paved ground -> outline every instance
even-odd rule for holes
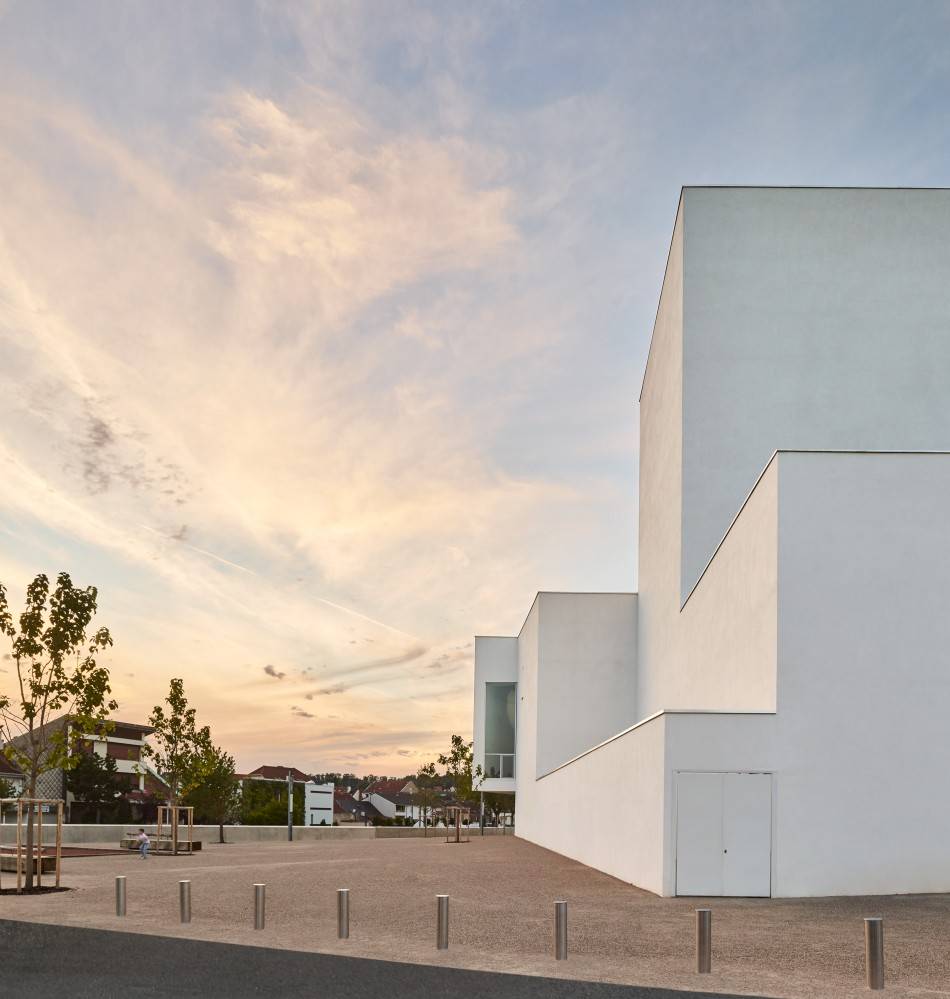
[[[270,949],[0,920],[0,948],[4,954],[3,973],[16,981],[20,993],[60,994],[63,990],[62,968],[70,968],[67,992],[71,999],[105,999],[112,996],[137,997],[199,996],[203,999],[242,999],[246,997],[331,995],[338,999],[386,999],[423,995],[430,999],[457,999],[461,996],[490,996],[494,999],[723,999],[707,992],[684,992],[534,977]],[[42,964],[34,960],[36,953],[43,954]]]
[[[0,899],[0,918],[82,926],[423,964],[645,986],[777,997],[863,997],[863,915],[883,915],[886,920],[887,989],[892,996],[950,996],[950,896],[797,900],[708,900],[714,912],[713,975],[698,977],[693,970],[694,909],[704,900],[661,899],[515,838],[475,838],[467,845],[446,845],[440,840],[401,839],[281,844],[210,845],[194,857],[140,859],[133,855],[65,860],[63,881],[77,890],[57,895]],[[553,901],[562,898],[569,901],[570,960],[553,960]],[[435,950],[435,894],[451,895],[451,945],[447,953]],[[336,940],[335,888],[351,888],[351,939]],[[192,879],[194,921],[186,927],[178,924],[177,881]],[[256,932],[252,926],[252,884],[267,883],[267,928]],[[128,877],[128,917],[114,916],[114,875]]]

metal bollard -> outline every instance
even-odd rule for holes
[[[117,876],[115,880],[115,893],[116,915],[124,917],[126,914],[127,905],[126,882],[126,876]]]
[[[442,950],[448,949],[449,943],[449,895],[437,895],[437,949]]]
[[[338,939],[349,939],[349,889],[337,889],[338,915]]]
[[[191,922],[191,880],[180,880],[179,885],[180,921],[183,924]]]
[[[566,960],[568,955],[567,905],[567,901],[555,901],[554,905],[555,909],[555,954],[556,960]]]
[[[266,885],[261,883],[254,883],[254,926],[255,930],[263,930],[265,926],[265,895]]]
[[[884,990],[884,933],[883,918],[879,917],[864,918],[865,934],[866,977],[868,990]]]
[[[711,973],[711,952],[712,948],[711,927],[712,909],[696,909],[696,945],[697,973]]]

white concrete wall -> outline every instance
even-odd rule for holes
[[[491,636],[476,636],[474,640],[474,700],[473,723],[473,764],[485,768],[485,749],[484,744],[485,724],[486,682],[518,682],[519,671],[518,662],[518,641],[517,637]],[[486,792],[514,792],[516,784],[515,779],[499,778],[487,778],[479,788]],[[516,758],[517,754],[517,740],[516,736]]]
[[[535,781],[529,777],[519,781],[517,804],[517,832],[518,836],[659,894],[664,890],[663,853],[665,802],[665,716],[659,716],[612,740],[601,747]]]
[[[665,669],[679,624],[682,450],[682,369],[683,275],[682,216],[678,210],[640,399],[638,625],[638,677],[635,703],[637,719],[647,717],[666,707],[663,686]]]
[[[534,772],[538,777],[632,725],[636,719],[637,595],[616,593],[544,593],[537,595],[539,635],[537,690],[537,753]]]
[[[776,704],[778,536],[778,461],[772,461],[766,468],[706,570],[681,611],[679,625],[661,663],[652,665],[663,672],[656,685],[661,694],[664,709],[743,711],[774,711]]]
[[[687,188],[683,196],[683,297],[682,598],[690,590],[772,452],[781,449],[940,450],[950,447],[950,395],[945,388],[950,356],[947,316],[950,312],[950,190]],[[641,542],[658,527],[649,505],[642,509]]]
[[[381,827],[365,826],[360,823],[337,826],[294,826],[294,843],[306,844],[324,840],[339,840],[437,837],[440,833],[431,826],[427,829],[404,827]],[[63,845],[91,844],[118,847],[119,840],[128,832],[138,830],[137,824],[119,825],[75,824],[63,823]],[[278,826],[225,826],[225,839],[227,843],[287,843],[287,826]],[[218,844],[219,826],[202,826],[194,826],[195,839],[207,846]],[[0,844],[15,844],[15,823],[0,824]],[[55,837],[55,825],[44,824],[43,837],[44,843],[53,844]],[[487,826],[484,835],[511,835],[511,831]]]
[[[780,497],[778,742],[779,814],[778,889],[784,895],[933,892],[950,890],[950,797],[946,794],[950,739],[950,516],[950,455],[782,454],[779,458]]]
[[[516,783],[518,798],[517,807],[520,822],[521,792],[537,776],[538,691],[539,638],[539,595],[534,601],[518,636],[518,701],[516,747]],[[548,817],[552,822],[559,814],[559,810]]]

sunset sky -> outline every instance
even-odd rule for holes
[[[681,184],[945,185],[950,182],[950,47],[947,3],[579,3],[38,2],[0,2],[0,576],[19,611],[26,582],[41,570],[100,587],[100,618],[116,638],[109,660],[123,720],[143,721],[175,675],[240,768],[289,763],[304,769],[407,774],[471,728],[472,634],[516,634],[537,590],[636,589],[637,396]],[[10,689],[11,663],[0,658],[0,690]]]

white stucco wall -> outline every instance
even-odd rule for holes
[[[661,716],[643,724],[540,779],[519,780],[516,835],[659,894],[663,892],[663,859],[665,771],[664,763],[665,717]]]
[[[683,304],[682,597],[690,590],[770,455],[779,449],[940,450],[950,446],[950,400],[945,377],[950,367],[950,280],[950,190],[685,188],[682,203]],[[649,516],[640,537],[656,529],[656,521]]]
[[[669,661],[669,651],[677,633],[680,602],[680,554],[682,451],[682,215],[677,213],[640,399],[638,625],[638,672],[636,702],[637,719],[642,719],[665,707],[662,663]]]
[[[741,711],[775,711],[776,701],[777,640],[778,508],[778,461],[770,461],[680,613],[678,625],[662,660],[649,665],[663,673],[656,686],[662,693],[662,709]]]
[[[537,749],[535,772],[538,777],[629,726],[635,722],[637,601],[635,594],[611,593],[540,593],[536,602],[538,616]]]
[[[784,454],[779,457],[780,502],[778,746],[780,835],[777,871],[782,895],[950,891],[950,798],[946,795],[950,712],[950,613],[946,610],[950,584],[950,456],[918,454]]]
[[[537,596],[518,635],[518,699],[516,749],[516,792],[519,798],[516,803],[517,815],[520,822],[521,791],[533,781],[537,773],[538,691],[539,614],[540,604]],[[558,811],[547,816],[551,820],[562,814]]]

